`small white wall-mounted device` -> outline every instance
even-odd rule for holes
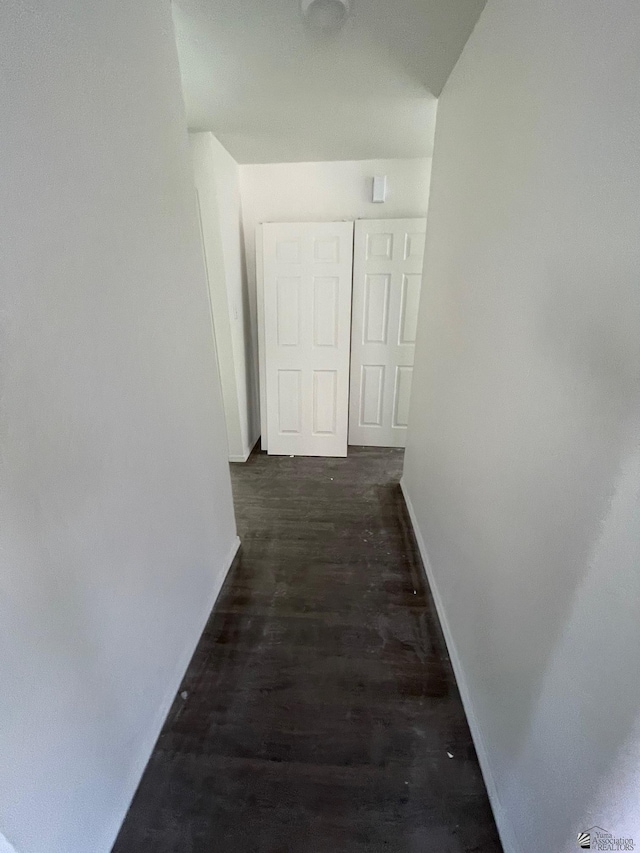
[[[383,203],[386,201],[387,189],[387,175],[382,176],[374,176],[373,181],[372,199],[373,203]]]

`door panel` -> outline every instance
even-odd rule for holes
[[[378,343],[385,344],[387,340],[390,285],[390,275],[365,275],[365,298],[363,343]]]
[[[301,277],[278,277],[276,281],[277,293],[277,342],[279,346],[298,346],[300,342],[300,299]]]
[[[417,324],[417,317],[421,286],[426,227],[426,219],[402,220],[358,220],[355,229],[352,339],[349,427],[349,444],[405,447]]]
[[[361,365],[361,379],[360,424],[372,427],[381,427],[382,423],[385,370],[384,365]]]
[[[264,319],[268,449],[269,454],[347,456],[352,278],[353,223],[331,223],[266,224],[262,226],[263,251]]]
[[[406,428],[408,424],[408,413],[409,407],[413,367],[409,366],[397,366],[396,370],[392,426],[395,428]]]
[[[402,286],[399,335],[398,342],[399,345],[411,345],[415,344],[417,328],[417,318],[421,286],[422,274],[403,274]]]
[[[302,404],[301,387],[301,370],[278,370],[278,429],[281,434],[299,435],[301,431],[302,417],[301,408]]]

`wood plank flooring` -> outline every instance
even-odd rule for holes
[[[245,465],[231,466],[239,531],[243,543],[181,687],[188,695],[176,699],[115,846],[114,853],[462,853],[500,853],[501,848],[465,717],[399,488],[403,451],[377,448],[350,448],[348,459],[270,457],[256,451]]]

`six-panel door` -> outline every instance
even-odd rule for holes
[[[325,223],[266,224],[262,226],[263,244],[263,270],[268,452],[275,455],[347,456],[352,279],[353,222]]]
[[[426,218],[399,220],[358,220],[355,228],[350,408],[349,419],[349,444],[398,447],[405,447],[414,357],[418,307],[421,287],[426,225]]]

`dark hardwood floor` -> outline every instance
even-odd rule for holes
[[[256,451],[245,465],[231,466],[239,530],[243,543],[181,687],[189,696],[176,699],[114,849],[115,853],[418,853],[499,853],[501,848],[465,717],[399,487],[403,451],[352,447],[347,459],[270,457]]]

